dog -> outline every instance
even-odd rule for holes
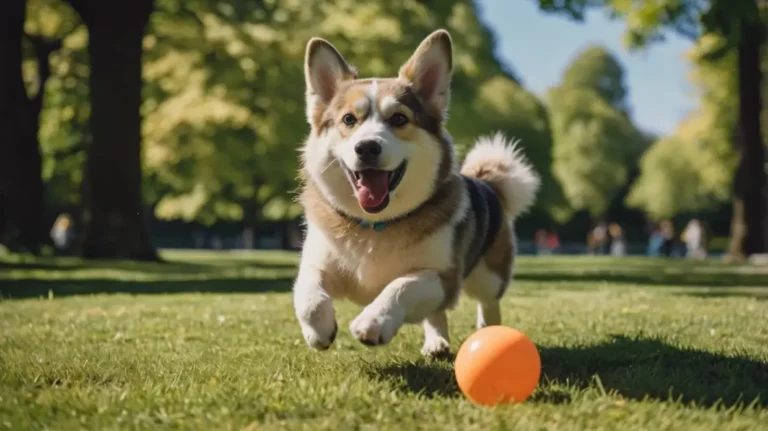
[[[516,243],[513,228],[514,218],[532,206],[541,181],[516,144],[499,133],[479,138],[459,169],[455,158],[453,141],[446,129],[453,64],[453,43],[450,34],[441,28],[424,39],[407,62],[400,67],[397,77],[363,79],[330,42],[321,38],[310,38],[305,50],[306,116],[311,130],[300,151],[299,179],[301,184],[297,199],[304,211],[306,230],[298,272],[293,288],[294,310],[306,343],[316,350],[327,350],[335,340],[338,330],[333,300],[348,299],[364,307],[348,328],[356,339],[368,346],[387,345],[404,324],[422,324],[425,336],[422,354],[436,358],[450,353],[449,332],[446,311],[454,307],[461,291],[478,301],[477,328],[501,324],[500,301],[512,276]]]

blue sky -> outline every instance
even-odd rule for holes
[[[640,128],[660,134],[670,134],[694,105],[691,88],[687,81],[688,65],[682,55],[692,46],[688,41],[670,34],[665,42],[655,44],[641,52],[631,52],[622,44],[623,21],[606,19],[602,11],[596,10],[590,13],[584,23],[573,22],[565,16],[543,14],[538,9],[537,2],[530,0],[477,0],[481,10],[481,17],[492,29],[498,39],[497,55],[516,70],[526,88],[540,96],[558,83],[562,72],[569,62],[584,48],[593,44],[602,44],[624,64],[634,121]]]

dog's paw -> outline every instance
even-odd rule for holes
[[[328,299],[320,301],[314,302],[309,301],[297,302],[296,313],[302,332],[304,339],[309,346],[317,350],[325,350],[329,348],[335,340],[338,330],[335,314],[332,302]]]
[[[326,350],[332,345],[336,338],[338,330],[337,322],[334,320],[332,326],[322,327],[318,328],[319,325],[312,326],[308,325],[302,325],[302,333],[307,344],[314,349],[322,351],[322,350]]]
[[[402,325],[404,320],[403,316],[393,310],[381,312],[367,308],[350,323],[350,330],[354,337],[367,346],[377,346],[384,345],[390,342]]]
[[[421,354],[428,357],[435,358],[445,358],[450,356],[450,346],[449,342],[445,338],[435,336],[426,338],[423,346],[421,350]]]

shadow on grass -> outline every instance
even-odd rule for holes
[[[58,271],[105,270],[136,271],[157,274],[186,273],[207,273],[214,272],[229,268],[252,268],[270,270],[278,270],[297,269],[297,264],[290,262],[282,262],[276,261],[263,262],[255,260],[221,259],[212,262],[208,261],[198,261],[190,260],[186,261],[168,260],[162,263],[157,263],[126,261],[112,261],[90,260],[86,261],[77,259],[45,260],[40,259],[36,261],[0,261],[0,269],[12,269],[30,271]]]
[[[422,395],[427,398],[450,398],[458,396],[460,392],[455,377],[451,361],[441,360],[424,360],[424,362],[412,363],[400,363],[392,364],[382,367],[371,366],[366,372],[372,379],[385,381],[395,389],[404,392]]]
[[[712,291],[682,292],[677,293],[676,295],[694,297],[704,299],[727,298],[743,298],[754,299],[760,301],[768,300],[768,287],[764,290],[747,291],[732,289],[720,289]]]
[[[748,358],[675,347],[659,340],[616,336],[612,340],[593,346],[571,348],[563,347],[539,347],[543,371],[539,389],[528,402],[552,404],[562,404],[571,402],[571,393],[564,388],[592,389],[596,387],[625,398],[639,400],[680,401],[708,407],[719,405],[726,407],[756,403],[761,406],[768,406],[768,364]],[[396,390],[432,397],[457,397],[459,392],[450,362],[421,361],[413,363],[399,363],[380,368],[372,367],[366,371],[372,378],[386,381]]]
[[[533,273],[522,270],[515,275],[514,280],[536,282],[604,283],[646,285],[655,286],[704,287],[725,287],[738,286],[764,288],[768,289],[767,274],[748,274],[689,272],[669,273],[659,270],[637,270],[627,273],[623,268],[618,268],[614,271],[608,270],[595,270],[583,273],[571,272],[559,272],[555,269],[549,272]]]
[[[159,280],[145,281],[141,280],[89,279],[56,280],[46,279],[12,279],[0,280],[0,297],[7,299],[17,299],[49,296],[49,290],[55,297],[60,297],[76,295],[103,294],[162,294],[185,293],[249,293],[290,292],[294,278],[214,278],[202,280]]]
[[[582,388],[601,386],[608,392],[612,392],[629,399],[642,400],[646,398],[664,401],[679,400],[687,404],[692,402],[702,406],[713,406],[719,404],[727,407],[755,402],[762,406],[768,406],[768,363],[736,355],[731,356],[698,350],[675,347],[657,339],[614,336],[612,340],[593,346],[571,348],[565,347],[540,347],[543,368],[542,385],[544,389],[554,384],[567,384]]]

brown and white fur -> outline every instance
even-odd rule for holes
[[[512,220],[533,203],[540,179],[511,141],[499,134],[479,139],[468,153],[460,170],[455,162],[453,141],[445,129],[453,64],[452,41],[447,31],[439,30],[426,37],[394,78],[358,79],[356,71],[329,42],[315,37],[307,43],[305,62],[307,117],[312,130],[302,149],[300,176],[303,182],[299,200],[305,212],[307,230],[299,270],[293,290],[295,310],[305,341],[316,350],[328,349],[335,339],[337,328],[333,300],[345,298],[365,307],[349,326],[354,337],[368,346],[388,344],[404,323],[423,325],[425,337],[422,353],[431,357],[450,353],[446,310],[455,306],[460,290],[479,301],[477,327],[501,324],[499,301],[511,279],[515,244]],[[390,183],[384,208],[365,209],[356,180],[370,166],[389,172],[387,178],[403,173],[399,184]],[[469,274],[465,274],[469,249],[488,234],[490,216],[496,216],[498,227]],[[498,204],[495,208],[486,200],[472,205],[467,176],[485,183]],[[366,142],[377,147],[373,154],[359,149]],[[369,227],[373,223],[387,223],[381,231]]]

